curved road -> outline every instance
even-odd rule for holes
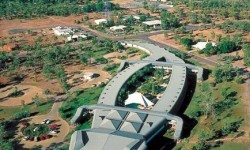
[[[129,35],[116,37],[114,36],[110,36],[106,34],[101,33],[98,31],[91,29],[90,28],[86,26],[82,26],[83,29],[87,31],[92,35],[96,36],[102,39],[106,38],[110,39],[114,41],[118,41],[126,39],[134,39],[143,40],[149,43],[151,43],[159,46],[163,48],[170,48],[175,49],[182,52],[186,54],[197,61],[201,63],[206,64],[211,66],[215,66],[219,64],[218,63],[214,61],[207,59],[197,55],[188,53],[178,49],[172,47],[166,44],[160,43],[156,41],[149,39],[150,36],[164,33],[165,32],[171,32],[168,30],[163,30],[148,32],[140,33],[136,35]],[[198,27],[186,26],[186,30],[195,30],[200,28],[202,27]]]

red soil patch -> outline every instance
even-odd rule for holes
[[[222,30],[218,29],[207,29],[202,31],[196,30],[198,31],[193,31],[193,35],[195,35],[195,39],[199,39],[199,35],[202,35],[207,39],[211,41],[217,42],[216,41],[216,35],[217,35],[221,34],[223,38],[224,37],[228,35],[232,38],[230,39],[233,39],[233,36],[236,34],[241,34],[241,32],[228,33],[224,33]],[[243,36],[243,38],[245,38],[247,42],[250,42],[250,33],[244,33]],[[213,32],[215,33],[215,37],[213,40],[211,33]]]
[[[152,41],[156,41],[160,43],[168,45],[177,49],[179,49],[185,51],[185,48],[174,40],[172,37],[173,36],[169,36],[167,39],[164,35],[165,34],[157,34],[159,35],[154,35],[149,37],[149,39],[154,40]]]
[[[70,16],[66,17],[52,16],[54,17],[50,17],[38,19],[25,20],[21,19],[7,20],[0,20],[0,34],[2,37],[7,36],[9,35],[9,31],[15,29],[21,29],[38,28],[47,28],[60,25],[70,26],[74,26],[77,25],[73,22],[76,20],[81,20],[82,18],[82,16]]]

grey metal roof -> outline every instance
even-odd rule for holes
[[[75,150],[81,147],[81,149],[96,150],[103,149],[101,150],[112,149],[146,149],[146,144],[154,138],[158,133],[164,129],[169,120],[175,120],[177,123],[174,138],[179,139],[181,135],[183,123],[182,119],[177,116],[172,115],[166,112],[174,113],[178,110],[185,95],[186,89],[187,68],[192,70],[198,72],[197,76],[202,78],[203,69],[186,63],[182,60],[164,49],[152,44],[131,41],[122,43],[127,46],[138,48],[150,54],[151,55],[141,61],[130,61],[121,63],[121,64],[118,70],[120,71],[105,87],[100,96],[97,105],[89,106],[83,106],[79,107],[75,115],[70,122],[75,123],[90,109],[94,112],[92,128],[88,130],[75,132],[72,136],[70,145],[70,149]],[[121,107],[116,106],[116,101],[120,90],[126,83],[129,78],[139,70],[149,65],[171,66],[172,72],[169,83],[160,100],[155,105],[152,110],[144,110]],[[165,58],[166,62],[156,61],[162,58]],[[124,69],[127,62],[130,64],[128,68]]]

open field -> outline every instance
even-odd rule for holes
[[[33,104],[25,105],[24,107],[22,106],[6,107],[0,106],[0,111],[1,113],[0,120],[7,120],[14,117],[14,115],[22,111],[27,110],[31,112],[33,114],[40,115],[45,114],[49,112],[51,108],[53,103],[49,101],[42,101],[40,102],[44,103],[39,106],[38,107]]]
[[[217,116],[214,111],[207,119],[205,116],[205,110],[202,110],[201,114],[197,117],[193,117],[198,110],[202,109],[198,107],[205,107],[201,105],[206,102],[202,101],[204,100],[208,101],[207,100],[204,95],[204,92],[208,95],[207,91],[210,91],[207,88],[209,88],[209,84],[211,84],[212,80],[210,77],[209,79],[201,84],[200,83],[197,85],[195,93],[192,100],[184,113],[192,120],[196,120],[198,124],[194,124],[194,127],[191,132],[189,136],[185,139],[189,142],[185,144],[183,143],[181,141],[181,145],[184,144],[186,148],[191,148],[195,143],[199,141],[202,137],[201,131],[205,132],[207,139],[215,131],[226,126],[228,122],[232,122],[243,119],[243,122],[237,131],[239,132],[232,133],[226,136],[221,137],[220,139],[216,139],[208,140],[208,143],[214,144],[218,141],[222,141],[226,144],[224,144],[218,148],[213,149],[220,150],[226,150],[231,148],[234,149],[237,147],[240,149],[247,149],[249,146],[250,133],[249,122],[249,109],[247,104],[246,106],[246,102],[250,100],[244,96],[244,84],[238,84],[234,82],[228,82],[217,84],[212,90],[212,103],[214,104],[224,98],[220,93],[222,89],[229,88],[237,93],[236,97],[237,103],[229,107],[222,112]],[[206,89],[206,91],[202,91],[203,88],[206,88]],[[244,132],[244,134],[240,134],[240,132]],[[203,100],[202,99],[201,97],[204,97]]]
[[[78,26],[73,22],[76,20],[81,20],[82,16],[70,16],[66,17],[52,16],[54,17],[49,17],[37,19],[26,20],[22,19],[6,20],[0,20],[0,33],[1,37],[5,37],[8,36],[10,31],[17,30],[32,30],[32,29],[36,30],[40,30],[45,28],[49,28],[61,25],[62,26]]]
[[[233,40],[234,35],[237,34],[241,34],[244,35],[241,37],[247,41],[245,42],[250,42],[250,33],[246,33],[238,32],[230,33],[226,33],[219,29],[208,29],[204,30],[199,30],[193,31],[193,35],[195,36],[195,39],[199,39],[201,37],[198,35],[203,35],[205,40],[213,41],[216,42],[216,36],[218,35],[222,35],[222,37],[228,36],[229,35]],[[213,31],[215,34],[215,38],[213,38],[211,34]]]

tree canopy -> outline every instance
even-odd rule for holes
[[[162,29],[165,29],[176,28],[180,26],[180,20],[173,14],[169,13],[166,11],[162,11],[160,15],[161,17],[161,23]]]

